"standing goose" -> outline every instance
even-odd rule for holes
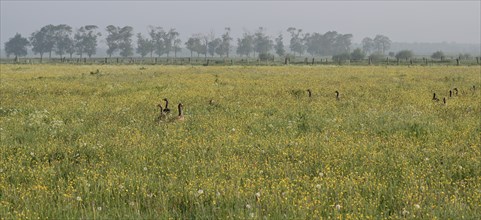
[[[308,95],[308,97],[311,97],[312,95],[312,91],[309,89],[307,89]]]
[[[182,121],[184,120],[183,109],[183,105],[184,104],[180,103],[178,105],[178,109],[179,115],[178,113],[177,119],[178,121]]]
[[[439,100],[436,96],[436,93],[433,93],[433,97],[432,100],[436,101],[440,101]]]
[[[167,98],[164,98],[163,101],[165,101],[165,109],[164,107],[163,111],[165,114],[169,114],[170,113],[170,109],[168,107],[168,102]]]
[[[458,94],[458,89],[456,88],[452,89],[454,90],[456,97]]]
[[[156,118],[156,122],[158,122],[160,124],[162,121],[166,119],[166,115],[164,111],[163,113],[163,109],[161,104],[160,103],[156,106],[159,107],[160,111],[160,113],[158,117]]]
[[[449,96],[451,99],[452,95],[452,90],[449,90]]]
[[[336,96],[336,100],[339,101],[340,100],[339,93],[338,91],[335,91]]]

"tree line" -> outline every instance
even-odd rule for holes
[[[163,27],[149,26],[147,36],[140,33],[134,34],[134,29],[130,26],[121,27],[112,25],[108,25],[105,29],[106,34],[105,41],[108,56],[132,57],[135,53],[143,57],[159,57],[164,56],[169,57],[173,54],[174,58],[184,48],[190,52],[190,56],[205,57],[229,57],[231,52],[235,47],[235,53],[241,57],[252,57],[271,56],[275,54],[280,57],[289,56],[303,56],[307,54],[311,56],[331,56],[335,60],[361,60],[367,56],[371,59],[380,59],[385,57],[390,48],[392,41],[386,36],[377,34],[374,38],[367,37],[362,40],[361,47],[351,50],[353,34],[344,34],[333,31],[322,33],[315,32],[311,33],[292,27],[287,28],[286,31],[289,35],[289,55],[287,52],[287,48],[284,44],[284,37],[282,33],[274,37],[267,35],[265,27],[260,27],[253,32],[245,31],[242,36],[236,39],[236,45],[234,45],[230,27],[226,27],[220,36],[216,36],[213,32],[193,34],[183,43],[180,38],[180,34],[175,28],[165,29]],[[40,55],[41,60],[46,53],[50,59],[53,52],[60,57],[77,55],[81,58],[85,56],[91,57],[96,54],[99,40],[102,35],[98,26],[94,25],[86,25],[74,30],[71,26],[65,24],[55,25],[49,24],[32,33],[28,38],[23,37],[18,33],[5,43],[5,51],[8,57],[12,55],[18,57],[27,55],[27,47],[31,47],[32,53]],[[399,51],[396,55],[391,51],[388,55],[400,59],[407,59],[413,56],[412,51]],[[440,50],[433,57],[442,59],[444,56]],[[132,39],[136,36],[136,44]]]

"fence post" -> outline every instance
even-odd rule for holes
[[[458,67],[460,65],[460,61],[458,57],[456,60],[457,64]]]
[[[313,57],[312,60],[311,65],[314,65],[314,61],[315,62]]]
[[[479,64],[479,59],[481,58],[477,57],[476,56],[477,64]]]

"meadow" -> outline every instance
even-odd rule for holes
[[[480,219],[481,215],[481,71],[480,66],[278,66],[274,67],[234,66],[86,65],[57,64],[21,65],[2,64],[0,78],[0,219],[280,219]],[[172,112],[164,122],[155,122],[159,114],[158,104],[168,97]],[[175,121],[177,103],[184,104],[185,121]],[[449,97],[449,91],[458,88],[459,93]],[[434,92],[441,101],[432,101]],[[336,99],[335,91],[340,91],[340,98]],[[308,97],[307,89],[312,90],[312,96]]]

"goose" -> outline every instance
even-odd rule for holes
[[[456,97],[458,94],[458,89],[456,88],[453,89],[455,92]]]
[[[308,97],[311,97],[312,95],[312,93],[310,89],[305,90],[308,92]]]
[[[449,97],[452,97],[452,90],[449,90]]]
[[[168,107],[168,102],[167,98],[164,98],[163,101],[165,101],[165,109],[164,107],[163,111],[165,114],[169,114],[170,113],[170,109]]]
[[[160,103],[156,106],[159,107],[160,111],[160,113],[158,117],[156,119],[157,122],[159,123],[166,119],[166,115],[164,111],[163,113],[163,109],[161,104]]]
[[[336,96],[336,100],[340,101],[338,100],[340,100],[339,93],[338,91],[335,91]]]
[[[178,120],[176,121],[184,121],[183,109],[183,105],[184,104],[180,103],[178,105],[178,111],[179,113],[176,119]]]
[[[443,97],[443,104],[446,104],[446,97]]]
[[[433,97],[432,100],[436,101],[440,101],[439,100],[436,96],[436,93],[433,93]]]

